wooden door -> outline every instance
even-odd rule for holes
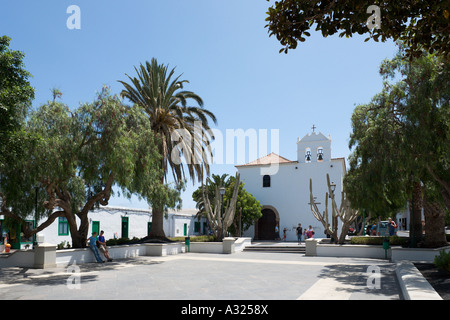
[[[258,239],[261,240],[274,240],[275,238],[275,234],[276,216],[274,212],[272,210],[268,209],[263,209],[262,212],[263,216],[258,220]]]

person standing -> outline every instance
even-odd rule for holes
[[[301,226],[301,223],[299,223],[297,228],[296,231],[298,240],[298,244],[300,244],[301,243],[303,230]]]
[[[395,235],[395,230],[397,227],[396,223],[392,220],[393,219],[389,217],[388,222],[388,226],[389,236],[391,236]]]
[[[279,229],[278,224],[276,224],[275,227],[275,240],[280,240]]]
[[[105,262],[101,259],[97,246],[96,247],[97,238],[97,234],[96,232],[92,232],[92,236],[86,240],[89,241],[89,246],[95,257],[98,263],[103,263]]]
[[[308,239],[313,238],[314,232],[314,230],[313,230],[311,225],[309,225],[309,227],[307,231]]]

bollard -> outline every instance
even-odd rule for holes
[[[385,259],[387,259],[387,251],[390,247],[389,238],[385,237],[383,241],[383,248],[385,251]]]
[[[190,237],[185,237],[185,244],[188,248],[188,252],[190,252]]]

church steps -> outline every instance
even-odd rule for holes
[[[254,245],[248,246],[244,248],[244,252],[251,252],[249,251],[258,252],[271,252],[290,253],[305,253],[305,246],[303,245],[293,246],[295,245],[285,245],[281,244],[277,245],[265,245],[257,244],[259,245]]]

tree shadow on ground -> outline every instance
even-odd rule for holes
[[[88,263],[75,266],[79,269],[72,268],[75,265],[71,265],[64,267],[60,267],[48,269],[36,269],[16,267],[4,268],[0,268],[0,284],[9,285],[17,285],[48,286],[66,285],[70,277],[77,273],[82,277],[83,283],[93,282],[97,280],[100,272],[119,270],[127,267],[139,265],[153,265],[163,263],[162,261],[150,261],[146,259],[134,258],[127,259],[122,259],[111,262],[103,263]]]
[[[371,294],[382,297],[395,296],[400,294],[399,286],[395,274],[395,265],[389,265],[383,264],[377,265],[374,261],[374,265],[330,265],[324,267],[318,277],[321,278],[332,279],[338,283],[342,283],[342,287],[336,289],[339,291],[355,294],[365,294],[369,289]]]

